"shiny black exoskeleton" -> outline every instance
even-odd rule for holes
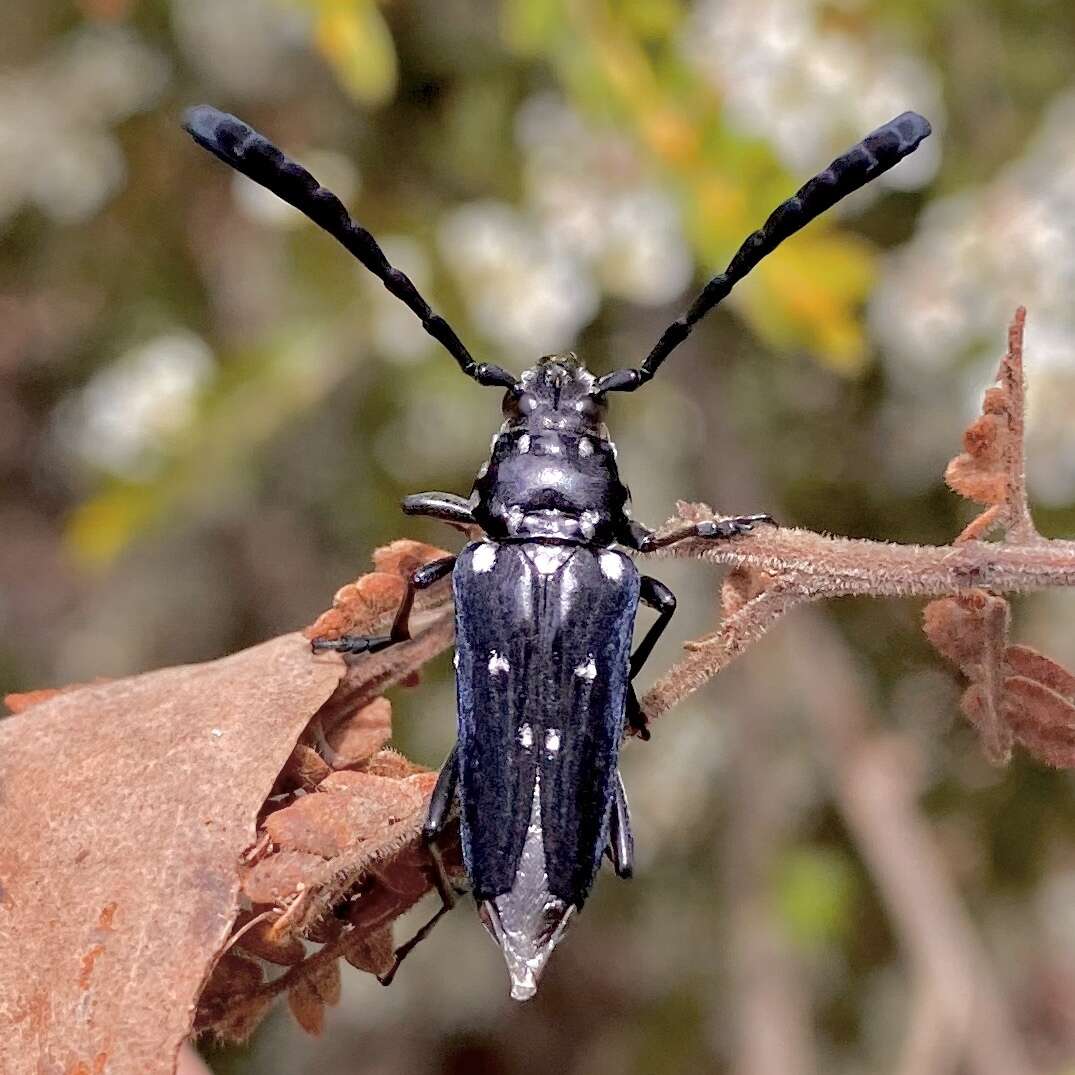
[[[604,853],[622,877],[632,872],[633,847],[626,799],[618,770],[618,750],[627,726],[648,737],[632,683],[673,614],[676,600],[665,585],[639,573],[627,551],[646,552],[688,538],[727,539],[771,518],[755,515],[697,523],[660,537],[633,520],[605,420],[608,393],[635,390],[651,379],[669,354],[763,257],[816,216],[896,164],[931,132],[927,121],[907,112],[874,131],[789,198],[744,242],[724,272],[711,279],[683,316],[669,326],[641,365],[595,377],[570,353],[542,358],[518,379],[500,366],[475,362],[458,337],[329,190],[255,131],[234,117],[205,106],[189,111],[185,125],[196,141],[230,165],[298,208],[336,238],[420,318],[423,326],[477,383],[505,388],[504,421],[468,500],[442,492],[406,497],[403,511],[484,533],[457,556],[435,561],[416,570],[388,635],[315,640],[313,646],[357,655],[410,639],[409,618],[415,594],[451,574],[456,614],[458,741],[441,771],[430,805],[426,833],[435,862],[435,841],[458,799],[465,869],[484,923],[505,954],[515,998],[532,997],[546,960],[591,890]],[[659,616],[632,654],[632,633],[639,602],[654,608]],[[446,910],[452,890],[440,877]]]

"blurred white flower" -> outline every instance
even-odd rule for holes
[[[143,477],[152,473],[163,457],[168,441],[191,421],[197,395],[215,371],[214,357],[204,340],[188,332],[177,331],[157,337],[129,351],[95,374],[76,396],[60,405],[56,422],[58,435],[83,462],[125,477]]]
[[[1053,104],[1024,155],[984,187],[934,202],[922,214],[914,238],[889,258],[871,302],[870,319],[896,385],[911,393],[926,367],[935,381],[961,362],[960,397],[967,412],[972,414],[983,387],[989,383],[1004,343],[1006,327],[1016,306],[1024,302],[1029,308],[1025,344],[1030,390],[1028,397],[1028,453],[1031,493],[1054,504],[1075,499],[1075,430],[1069,418],[1075,409],[1075,224],[1075,93],[1068,93]]]
[[[524,171],[528,204],[540,219],[544,230],[568,251],[587,262],[607,292],[642,304],[662,305],[676,298],[691,280],[693,263],[674,200],[648,177],[630,141],[610,129],[588,125],[581,116],[553,94],[540,94],[525,102],[516,119],[517,138],[525,156]]]
[[[0,222],[30,202],[61,223],[74,223],[92,216],[123,186],[126,170],[122,149],[109,128],[133,114],[150,109],[170,77],[167,61],[161,54],[140,42],[130,29],[117,26],[83,27],[61,40],[44,60],[30,68],[9,71],[0,81]]]
[[[943,124],[944,110],[937,73],[923,59],[899,47],[871,21],[856,35],[824,24],[819,0],[703,0],[695,6],[683,37],[683,52],[721,95],[729,120],[739,129],[771,140],[786,167],[797,175],[815,172],[819,161],[840,152],[877,125],[911,108],[929,117],[937,132]],[[935,136],[879,181],[895,189],[915,189],[930,181],[938,168],[941,138]]]
[[[650,180],[630,142],[609,129],[592,126],[554,94],[539,94],[523,104],[516,118],[516,135],[524,157],[525,200],[521,210],[499,202],[478,202],[453,211],[440,223],[439,248],[466,295],[469,309],[483,331],[511,353],[503,360],[527,364],[540,354],[574,347],[580,330],[598,313],[601,290],[639,303],[657,305],[674,300],[690,282],[693,264],[675,202]]]
[[[212,86],[229,95],[272,100],[284,97],[295,88],[301,69],[294,62],[294,53],[307,51],[309,38],[308,24],[312,13],[297,5],[251,0],[172,0],[171,19],[176,40],[189,60]]]
[[[598,311],[598,294],[584,265],[529,215],[501,202],[489,201],[467,204],[448,213],[440,223],[438,238],[443,258],[464,286],[471,315],[482,331],[506,350],[508,364],[517,354],[519,362],[528,364],[541,354],[569,349],[575,342],[579,331]]]

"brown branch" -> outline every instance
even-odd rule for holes
[[[1032,651],[1033,671],[1027,675],[1026,648],[1007,645],[1007,603],[993,596],[1075,585],[1075,541],[1045,539],[1036,531],[1027,502],[1025,476],[1023,338],[1026,311],[1019,307],[1009,329],[1007,351],[998,371],[996,384],[985,393],[982,415],[967,427],[963,453],[950,462],[945,476],[951,488],[986,508],[952,544],[939,546],[906,545],[835,537],[795,528],[759,526],[752,532],[725,541],[684,540],[654,555],[705,560],[733,569],[725,588],[725,615],[716,632],[686,644],[688,655],[661,677],[641,701],[648,718],[655,719],[708,681],[797,605],[844,596],[902,597],[923,596],[944,597],[927,608],[927,633],[936,646],[959,665],[972,683],[962,702],[964,711],[982,732],[986,753],[995,761],[1006,761],[1015,738],[1050,765],[1075,765],[1075,682],[1064,670]],[[707,506],[679,503],[677,516],[664,525],[661,533],[674,532],[688,522],[717,517]],[[1001,527],[1003,542],[984,542],[983,535]],[[986,623],[987,613],[1000,625],[999,634]]]

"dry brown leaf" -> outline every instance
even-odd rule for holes
[[[1005,658],[1010,674],[1038,681],[1044,686],[1068,698],[1075,698],[1075,675],[1051,659],[1024,645],[1011,645],[1006,649]]]
[[[313,1036],[320,1036],[324,1027],[324,1003],[312,982],[307,978],[300,978],[288,991],[287,998],[289,1008],[302,1029]]]
[[[60,694],[0,723],[0,884],[0,1071],[25,1071],[28,1057],[43,1070],[91,1070],[102,1056],[109,1072],[172,1075],[180,1044],[191,1032],[194,1002],[238,912],[237,860],[254,839],[257,814],[302,730],[339,683],[345,665],[335,655],[313,659],[302,636],[289,635],[211,663],[169,669]]]
[[[273,787],[272,794],[278,795],[300,789],[310,791],[317,787],[333,770],[316,749],[300,741],[295,747]]]
[[[1009,759],[1013,742],[1017,740],[1036,758],[1054,767],[1075,767],[1075,674],[1027,646],[1006,644],[1009,614],[1005,600],[978,590],[968,594],[934,601],[925,609],[925,632],[937,650],[958,666],[970,682],[961,699],[961,709],[982,735],[983,749],[992,762],[1003,763]]]
[[[981,539],[995,526],[1002,526],[1007,540],[1026,542],[1040,540],[1033,525],[1027,502],[1024,467],[1025,387],[1023,368],[1023,342],[1025,326],[1025,309],[1019,306],[1009,327],[1007,351],[1000,364],[994,385],[984,395],[981,415],[970,424],[963,436],[964,452],[950,462],[945,472],[945,480],[954,491],[971,500],[987,506],[987,510],[975,518],[957,538],[957,543]]]
[[[1075,676],[1057,663],[1026,646],[1012,645],[1006,651],[1006,662],[1011,675],[1005,679],[1004,713],[1015,735],[1032,755],[1050,766],[1068,768],[1075,766]]]
[[[79,690],[84,687],[110,682],[106,677],[96,679],[89,683],[71,684],[56,688],[46,688],[20,693],[10,693],[4,697],[4,702],[11,714],[17,714],[59,695]]]
[[[1005,680],[1005,716],[1015,735],[1031,754],[1048,765],[1060,768],[1075,768],[1075,707],[1070,700],[1034,680],[1015,676]]]
[[[924,610],[924,630],[930,641],[941,654],[957,665],[970,682],[961,699],[961,710],[979,732],[984,753],[993,764],[1004,764],[1009,760],[1014,737],[1002,711],[1003,682],[1006,671],[1004,661],[1009,623],[1009,606],[1004,599],[982,590],[971,590],[964,594],[932,601]]]
[[[387,743],[391,735],[391,722],[392,710],[390,701],[380,696],[341,722],[327,734],[326,739],[333,753],[332,759],[333,767],[338,769],[357,765],[368,760]]]
[[[355,968],[377,976],[387,973],[393,965],[395,944],[392,926],[390,925],[382,929],[364,933],[356,932],[354,945],[346,950],[345,959]]]
[[[295,965],[302,962],[306,956],[306,947],[298,938],[281,938],[274,933],[269,920],[262,918],[256,922],[251,912],[244,912],[236,922],[237,931],[241,931],[241,935],[235,946],[254,956],[276,965],[287,966]]]
[[[376,570],[341,588],[334,597],[332,608],[321,615],[305,632],[307,638],[338,638],[345,634],[369,632],[382,619],[396,612],[405,591],[404,579],[423,564],[449,555],[446,551],[417,541],[399,540],[375,551],[373,558]],[[421,609],[431,596],[428,590],[416,602],[416,608]],[[441,589],[446,589],[446,584],[441,584]]]
[[[296,894],[315,887],[321,883],[326,874],[324,857],[315,853],[296,850],[285,850],[266,856],[244,873],[242,879],[242,891],[253,904],[281,905],[292,899]]]

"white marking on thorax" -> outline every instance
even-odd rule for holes
[[[561,567],[572,554],[574,550],[570,546],[552,545],[540,545],[531,555],[532,562],[539,573],[545,575],[553,574]]]
[[[597,672],[596,664],[593,655],[590,654],[587,661],[576,666],[573,673],[578,677],[591,682],[596,678]]]
[[[592,456],[594,452],[594,446],[592,440],[586,436],[579,439],[578,450],[579,458],[586,458]]]
[[[559,750],[561,739],[559,729],[547,729],[545,737],[545,750],[553,754]]]
[[[476,573],[486,573],[492,570],[496,562],[497,548],[494,542],[484,542],[474,551],[471,562],[472,570]]]
[[[510,665],[509,661],[495,650],[491,650],[488,665],[489,674],[494,676],[499,674],[508,672],[510,669]]]
[[[583,537],[590,539],[594,537],[596,525],[600,518],[599,512],[589,509],[582,512],[580,518],[580,527]]]
[[[619,554],[612,552],[604,551],[599,554],[599,562],[602,573],[611,580],[617,581],[623,576],[623,561]]]
[[[523,748],[528,749],[533,745],[533,734],[532,729],[529,723],[525,723],[521,725],[519,733],[519,742]]]
[[[529,453],[531,446],[531,439],[529,434],[524,433],[519,439],[518,444],[518,452],[521,454],[525,454]]]

